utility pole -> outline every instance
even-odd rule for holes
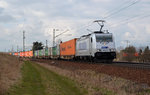
[[[13,46],[12,44],[12,48],[11,52],[13,53],[14,51]]]
[[[46,41],[46,48],[48,48],[47,39]]]
[[[53,47],[55,44],[55,29],[53,29]]]
[[[25,31],[23,31],[23,52],[25,52]]]
[[[129,46],[130,41],[128,40],[126,40],[127,46],[128,48]]]
[[[17,53],[18,51],[18,44],[17,46]]]
[[[54,30],[56,29],[53,29],[53,46],[55,46],[55,38],[56,38],[61,35],[67,32],[68,31],[70,31],[68,29],[65,31],[55,36],[55,31],[58,31],[58,29]]]

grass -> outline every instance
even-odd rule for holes
[[[73,83],[75,82],[63,76],[56,74],[56,73],[44,68],[37,64],[34,64],[34,65],[40,72],[42,76],[43,81],[44,79],[43,84],[44,84],[48,87],[45,87],[49,89],[46,90],[46,92],[51,94],[52,95],[82,95],[87,92],[83,90],[82,91],[78,89],[75,83]]]
[[[99,92],[103,95],[117,95],[115,93],[105,88],[101,88],[95,87],[93,89],[96,91],[94,92]]]
[[[57,74],[37,64],[29,62],[30,61],[25,61],[25,63],[22,68],[22,78],[21,83],[13,87],[12,88],[9,92],[8,94],[11,95],[82,95],[86,94],[86,92],[85,90],[81,90],[76,86],[75,82],[63,76]]]
[[[2,95],[6,93],[10,87],[16,83],[18,81],[21,76],[20,72],[21,64],[21,63],[17,57],[9,55],[10,54],[4,53],[0,53],[0,95]]]
[[[132,81],[120,78],[111,76],[105,74],[99,73],[89,70],[81,70],[83,69],[77,70],[71,70],[69,66],[68,69],[63,69],[57,66],[60,66],[58,65],[52,65],[41,63],[39,63],[39,64],[48,69],[52,71],[67,77],[70,78],[75,81],[79,84],[81,88],[83,88],[87,89],[88,93],[88,95],[150,95],[150,93],[149,86],[146,84],[141,84],[133,82]]]
[[[26,61],[22,68],[22,79],[21,83],[13,88],[12,89],[9,93],[9,95],[45,95],[44,89],[45,91],[45,89],[42,83],[42,78],[41,80],[40,72],[33,66],[31,66],[33,65],[29,63],[31,62]]]
[[[57,73],[72,79],[73,80],[77,82],[81,89],[82,88],[87,89],[88,93],[87,95],[117,95],[113,90],[107,89],[105,86],[104,88],[100,86],[103,86],[97,81],[100,79],[98,77],[95,77],[96,75],[97,74],[91,71],[85,70],[75,70],[75,71],[64,69],[58,68],[58,67],[46,64],[40,63],[40,65],[54,72],[58,72]],[[99,79],[95,79],[97,78],[98,78]]]
[[[150,89],[147,89],[139,93],[139,95],[150,95]]]

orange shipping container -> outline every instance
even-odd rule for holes
[[[18,53],[14,53],[15,56],[18,56]]]
[[[22,57],[25,57],[25,52],[22,52]]]
[[[14,53],[15,56],[17,56],[17,53]]]
[[[33,51],[29,51],[29,57],[33,57]]]
[[[29,51],[27,51],[27,57],[29,57]]]
[[[25,53],[26,56],[24,57],[29,57],[29,52],[27,50]]]
[[[63,56],[75,55],[76,51],[76,39],[77,41],[76,37],[75,39],[70,40],[66,42],[60,44],[60,55]]]
[[[23,52],[20,52],[20,57],[23,57]]]

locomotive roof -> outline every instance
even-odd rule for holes
[[[96,31],[89,34],[85,35],[84,35],[77,39],[83,39],[88,37],[92,34],[113,34],[108,32],[107,33],[98,31]]]
[[[106,33],[98,31],[96,31],[94,32],[93,33],[81,36],[82,37],[87,37],[91,35],[92,34],[113,34],[108,32],[109,33]]]

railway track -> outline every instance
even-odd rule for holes
[[[125,62],[119,61],[115,61],[111,63],[97,62],[87,62],[88,65],[89,64],[94,64],[92,65],[96,64],[105,65],[115,66],[119,66],[131,68],[140,69],[149,69],[150,71],[150,63],[145,63],[131,62]],[[85,61],[81,61],[78,63],[86,63]],[[79,62],[77,61],[72,61],[75,62]]]
[[[143,63],[129,62],[113,62],[112,65],[121,66],[129,67],[130,68],[143,69],[150,69],[150,63]]]

